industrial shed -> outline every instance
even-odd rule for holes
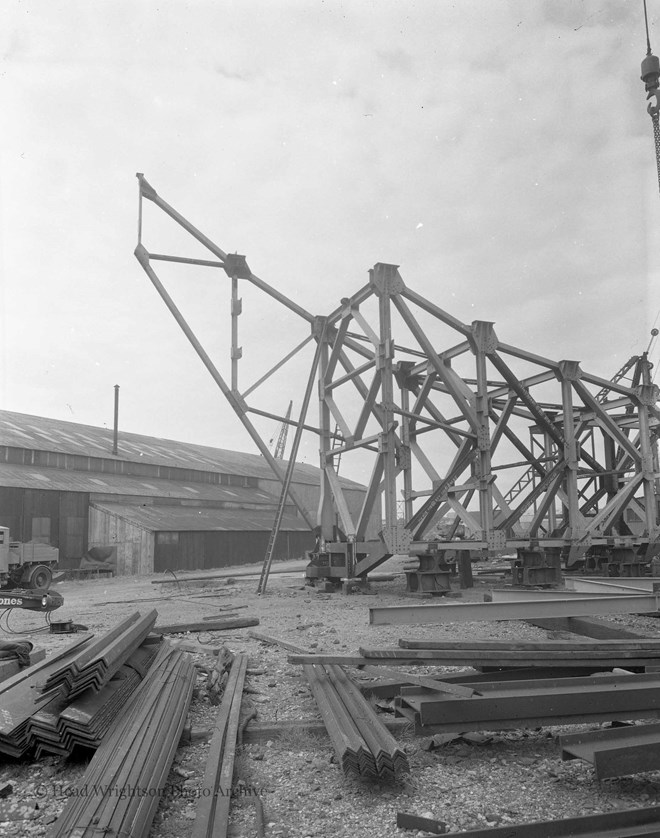
[[[127,433],[118,435],[117,453],[113,453],[113,430],[0,410],[0,525],[9,527],[12,540],[46,542],[59,549],[61,568],[76,567],[91,548],[113,548],[119,575],[135,575],[170,570],[214,568],[258,560],[264,557],[279,495],[279,484],[262,456]],[[314,546],[314,537],[294,506],[287,504],[274,555],[275,559],[299,557]],[[318,502],[319,469],[303,464],[296,466],[292,487],[312,511]],[[343,479],[352,511],[359,511],[366,491],[359,484]]]
[[[218,510],[181,507],[147,505],[138,507],[123,504],[93,503],[90,507],[90,530],[94,540],[104,544],[119,543],[132,546],[132,553],[125,551],[125,573],[137,574],[145,572],[140,563],[156,572],[177,569],[205,569],[263,560],[274,518],[274,509],[240,509]],[[281,558],[300,556],[313,546],[313,539],[304,521],[293,514],[283,516],[276,557]]]

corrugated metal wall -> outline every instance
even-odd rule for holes
[[[90,507],[89,512],[89,547],[116,547],[117,575],[139,575],[152,573],[154,568],[154,534],[149,531],[100,510]]]
[[[41,541],[59,549],[60,557],[60,567],[76,567],[87,546],[88,528],[87,512],[89,501],[89,494],[85,493],[51,491],[4,487],[0,487],[0,525],[9,527],[11,539],[24,542]]]
[[[162,572],[169,570],[196,570],[216,568],[263,561],[268,543],[270,533],[263,531],[244,531],[236,532],[215,531],[205,532],[156,533],[154,555],[154,572]],[[280,532],[275,547],[274,560],[303,557],[306,550],[311,550],[314,545],[314,537],[311,532],[285,532]]]

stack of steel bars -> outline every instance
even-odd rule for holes
[[[194,665],[186,654],[164,642],[149,672],[125,706],[121,719],[108,734],[90,762],[79,786],[80,793],[71,796],[59,818],[47,833],[47,838],[96,838],[100,835],[147,836],[159,802],[165,791],[165,785],[179,741],[190,702],[195,678]]]
[[[376,715],[373,709],[341,667],[332,665],[304,665],[304,669],[342,769],[346,773],[364,777],[397,780],[410,770],[407,756]]]
[[[248,655],[240,654],[234,659],[215,723],[215,729],[210,745],[202,788],[205,793],[199,796],[192,838],[225,838],[228,832],[234,758],[239,724],[243,687],[248,660]]]
[[[99,693],[90,688],[72,702],[68,695],[30,717],[29,734],[37,759],[48,752],[68,757],[77,745],[94,749],[99,747],[104,736],[131,694],[145,676],[157,653],[158,646],[150,642],[145,642],[132,654]]]
[[[0,684],[0,753],[17,758],[26,753],[30,746],[29,721],[32,715],[39,711],[46,711],[54,706],[64,695],[63,686],[53,694],[43,695],[37,691],[38,684],[65,665],[66,661],[89,643],[94,635],[86,634],[78,637],[62,651],[43,661],[18,673]]]
[[[64,692],[72,699],[89,688],[99,691],[112,677],[131,654],[145,639],[154,625],[157,617],[157,610],[152,610],[143,616],[138,611],[124,619],[110,631],[91,642],[56,672],[46,679],[42,688],[42,693],[46,694],[59,691],[64,687]]]

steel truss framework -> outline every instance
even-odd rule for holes
[[[647,560],[659,535],[657,434],[660,423],[657,387],[652,384],[647,353],[631,359],[611,380],[584,371],[576,360],[553,360],[500,341],[491,322],[477,320],[467,325],[405,285],[396,265],[378,263],[370,270],[368,282],[327,315],[315,316],[252,273],[244,256],[227,254],[161,198],[140,174],[140,229],[136,257],[284,488],[281,503],[289,496],[319,538],[319,551],[342,556],[344,577],[361,577],[389,555],[459,548],[481,551],[484,557],[518,548],[558,550],[569,565],[598,550],[627,550]],[[222,268],[231,280],[231,384],[227,384],[175,305],[152,266],[157,260]],[[240,298],[238,292],[240,281],[251,283],[308,325],[309,334],[242,394],[238,388]],[[304,431],[318,435],[321,472],[321,499],[316,515],[309,512],[290,487],[291,472],[275,460],[251,420],[250,413],[289,423],[297,429],[289,461],[294,462]],[[246,397],[309,344],[315,349],[299,419],[289,419],[247,404]],[[142,200],[152,202],[212,253],[212,261],[150,253],[142,243]],[[352,514],[337,473],[337,459],[357,451],[370,453],[372,468],[361,512]],[[374,513],[382,519],[382,550],[367,546],[367,526]],[[318,425],[310,425],[306,414],[316,384],[318,388]],[[439,346],[439,334],[449,335],[448,346]],[[393,337],[394,320],[402,336]]]

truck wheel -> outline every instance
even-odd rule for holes
[[[52,581],[52,572],[50,568],[44,565],[36,565],[38,566],[31,567],[26,579],[24,576],[26,588],[37,590],[47,591]]]

